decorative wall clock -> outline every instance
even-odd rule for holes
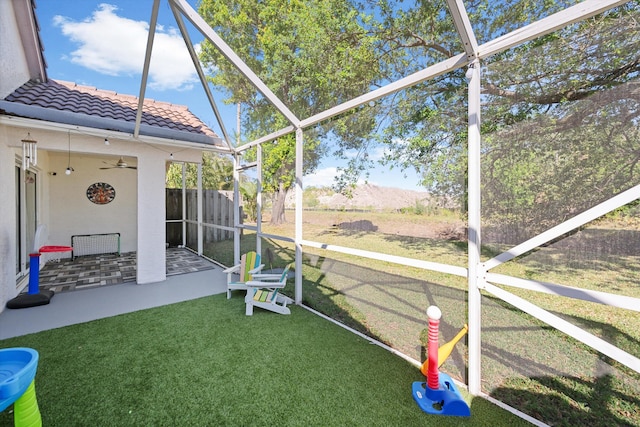
[[[89,186],[86,192],[87,198],[92,202],[100,205],[109,203],[114,199],[116,194],[114,188],[110,184],[106,183],[99,182],[93,184]]]

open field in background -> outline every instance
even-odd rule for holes
[[[483,300],[483,389],[524,412],[555,425],[640,425],[640,376],[535,319],[486,294]],[[426,306],[437,304],[444,313],[441,325],[441,343],[451,339],[466,320],[466,279],[318,249],[304,247],[303,293],[304,303],[421,361],[424,357]],[[622,227],[618,224],[599,223],[595,226],[499,267],[496,271],[503,274],[640,297],[639,254],[623,244],[624,236],[636,236],[636,226]],[[466,267],[466,241],[448,237],[440,230],[460,230],[461,222],[450,216],[441,217],[405,214],[339,212],[304,212],[304,239]],[[636,312],[607,308],[601,305],[515,289],[507,289],[639,357],[640,353],[640,317]],[[293,244],[265,238],[262,253],[272,251],[272,268],[281,267],[293,260]],[[461,342],[442,368],[454,377],[466,381],[466,345]],[[276,227],[263,223],[264,233],[293,237],[293,223]],[[486,260],[507,248],[494,245],[483,248],[483,256]],[[253,249],[254,235],[244,232],[243,251]],[[292,280],[286,291],[293,296]],[[595,236],[606,235],[609,239],[599,240]],[[605,249],[613,244],[618,250]]]

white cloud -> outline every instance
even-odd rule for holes
[[[388,151],[386,146],[377,146],[372,149],[368,151],[369,159],[373,161],[380,161],[384,156],[387,151]]]
[[[318,187],[325,187],[330,186],[334,184],[334,178],[338,173],[337,168],[333,167],[326,167],[328,168],[320,169],[316,170],[313,174],[305,175],[303,179],[304,188],[311,187],[311,186]]]
[[[146,21],[137,21],[116,15],[117,6],[102,3],[91,16],[80,22],[59,15],[54,17],[54,24],[61,28],[63,34],[80,47],[69,54],[72,62],[100,73],[113,76],[124,75],[141,75],[143,67],[149,26]],[[165,30],[163,26],[157,25],[149,73],[149,87],[158,90],[188,90],[198,81],[196,72],[182,37],[175,29]]]

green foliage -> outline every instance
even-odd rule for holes
[[[640,71],[637,55],[639,30],[629,23],[629,18],[622,7],[617,12],[602,15],[507,52],[489,63],[485,71],[486,103],[483,120],[492,123],[483,136],[483,215],[492,226],[511,230],[516,241],[529,237],[587,209],[640,182],[637,171],[637,153],[640,137],[637,125],[640,111],[640,104],[633,94]],[[556,62],[552,58],[564,58]]]
[[[202,159],[202,185],[204,189],[226,190],[228,191],[233,190],[233,161],[228,157],[204,151]],[[168,168],[166,176],[166,188],[182,188],[182,163],[172,163]],[[186,187],[192,189],[197,187],[197,164],[187,162],[185,179]]]
[[[320,202],[316,193],[306,190],[305,191],[303,195],[303,204],[305,208],[315,209],[316,208],[320,207]]]
[[[414,206],[406,208],[402,208],[401,211],[403,213],[408,213],[416,215],[425,215],[429,212],[429,208],[428,204],[427,204],[422,201],[416,199],[415,202]]]
[[[343,0],[324,0],[283,2],[278,0],[259,2],[244,0],[227,1],[219,0],[203,0],[198,10],[207,21],[283,102],[299,117],[306,117],[368,91],[372,82],[378,77],[378,62],[373,51],[374,41],[368,34],[365,25],[372,17],[359,12],[351,2]],[[213,70],[209,78],[214,85],[228,89],[231,95],[225,101],[245,104],[243,123],[247,138],[251,139],[281,128],[287,125],[286,121],[223,57],[210,43],[204,43],[200,59]],[[289,135],[279,139],[275,144],[265,144],[263,148],[264,192],[278,193],[278,200],[284,203],[284,194],[294,183],[295,136]],[[326,149],[317,132],[310,130],[305,133],[304,173],[312,173]]]
[[[630,2],[608,12],[538,38],[482,61],[482,135],[484,202],[493,223],[529,222],[540,230],[554,222],[540,213],[557,212],[556,220],[576,213],[635,182],[638,109],[635,85],[640,71],[636,2]],[[444,0],[408,3],[398,0],[363,0],[297,1],[203,0],[199,12],[266,84],[301,119],[464,51]],[[467,202],[467,84],[464,69],[458,69],[351,111],[305,131],[304,172],[312,173],[325,153],[346,161],[335,178],[334,188],[345,195],[379,161],[368,154],[379,146],[384,147],[383,164],[404,170],[415,169],[422,177],[422,183],[433,195],[465,209]],[[212,71],[210,81],[229,90],[228,102],[240,102],[249,107],[244,110],[243,122],[248,140],[284,127],[289,123],[209,43],[204,44],[201,59]],[[466,4],[478,41],[485,42],[575,4],[576,0],[510,1],[499,3],[483,0]],[[274,209],[284,203],[284,194],[294,183],[294,135],[289,135],[263,147],[265,192],[276,194]]]
[[[246,214],[250,222],[257,222],[257,182],[248,180],[240,183],[239,191],[242,197],[242,205],[244,214]]]
[[[199,12],[232,48],[299,117],[304,117],[321,111],[336,103],[343,102],[368,90],[371,78],[376,72],[373,45],[364,25],[371,17],[359,12],[349,0],[320,0],[283,2],[279,0],[269,0],[258,2],[247,0],[205,0],[200,3]],[[230,89],[231,95],[227,102],[247,103],[251,108],[247,113],[253,120],[247,121],[248,129],[256,129],[276,119],[277,115],[257,93],[209,43],[204,43],[201,59],[207,64],[215,65],[210,78],[215,85]]]

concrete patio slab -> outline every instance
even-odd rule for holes
[[[220,266],[213,269],[167,277],[167,281],[145,284],[137,284],[132,282],[56,294],[48,305],[19,309],[5,309],[0,315],[0,339],[4,339],[113,316],[136,311],[180,302],[226,292],[226,276]]]

